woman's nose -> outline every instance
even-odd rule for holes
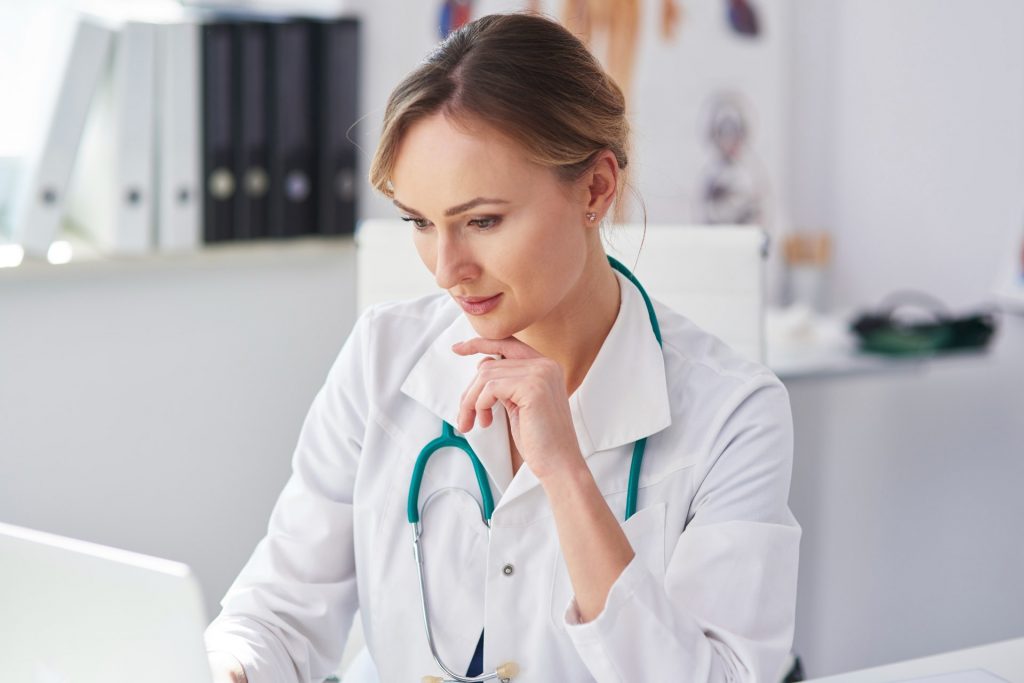
[[[472,257],[472,253],[466,247],[463,241],[456,236],[449,236],[445,235],[437,237],[434,276],[439,287],[446,290],[450,289],[462,282],[472,279],[480,272]]]

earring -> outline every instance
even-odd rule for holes
[[[597,214],[594,212],[587,212],[586,217],[589,222],[594,222],[592,221],[596,220]]]

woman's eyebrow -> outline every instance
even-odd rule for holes
[[[481,204],[506,204],[511,203],[507,200],[495,198],[488,198],[478,197],[461,204],[450,208],[445,211],[445,216],[454,216],[467,211]],[[392,199],[393,203],[401,209],[409,213],[420,215],[422,213],[400,203],[397,199]]]

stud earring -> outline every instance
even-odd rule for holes
[[[587,212],[586,217],[589,222],[594,222],[592,221],[596,220],[597,214],[594,212]]]

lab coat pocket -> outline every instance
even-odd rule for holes
[[[626,521],[619,523],[637,557],[659,581],[664,581],[666,556],[665,549],[666,502],[659,502],[640,509]],[[551,604],[551,618],[555,625],[560,628],[564,625],[566,611],[574,594],[563,555],[560,551],[555,558],[553,573]]]

